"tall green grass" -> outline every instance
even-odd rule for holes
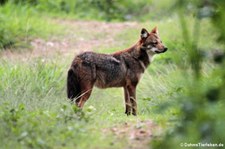
[[[135,123],[137,119],[134,117],[127,117],[124,113],[124,102],[122,89],[108,89],[103,91],[95,88],[91,97],[81,112],[66,99],[66,93],[65,89],[66,75],[67,70],[64,62],[50,60],[44,61],[41,59],[35,59],[35,60],[24,62],[12,62],[1,60],[0,71],[1,79],[0,90],[0,123],[1,121],[0,132],[1,144],[3,148],[11,148],[15,146],[18,148],[60,148],[94,148],[96,147],[107,148],[113,144],[112,148],[122,148],[126,146],[126,138],[121,139],[125,141],[117,141],[117,138],[110,133],[110,128],[126,122],[130,122]],[[149,100],[143,99],[150,96],[148,94],[144,94],[148,89],[155,93],[154,87],[147,83],[146,82],[152,79],[151,84],[155,84],[154,79],[150,75],[146,74],[142,81],[143,82],[138,90],[140,119],[145,120],[149,118],[149,115],[152,115]],[[167,86],[165,86],[166,91],[152,97],[155,98],[167,92]],[[108,133],[104,135],[103,129],[108,129]]]
[[[32,8],[28,5],[16,5],[9,3],[8,3],[3,6],[0,6],[0,49],[10,49],[8,48],[14,49],[15,47],[24,48],[29,48],[29,44],[31,40],[38,37],[45,38],[49,37],[51,35],[58,35],[63,33],[63,31],[64,27],[58,25],[45,16],[40,14],[40,13]]]

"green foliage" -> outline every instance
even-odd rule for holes
[[[34,10],[27,5],[18,4],[18,5],[8,3],[3,6],[0,6],[0,50],[2,49],[6,49],[18,47],[22,48],[23,47],[27,47],[29,44],[31,39],[35,37],[41,37],[46,38],[50,34],[54,34],[56,35],[60,33],[60,32],[63,28],[62,26],[58,26],[57,24],[52,22],[48,19],[46,17],[42,16],[39,14]],[[41,16],[44,19],[40,19]]]
[[[144,0],[138,1],[127,1],[129,0],[121,1],[117,1],[111,0],[105,1],[97,0],[90,0],[85,3],[81,0],[77,0],[75,5],[74,12],[79,15],[79,17],[89,18],[93,17],[97,19],[109,21],[114,20],[129,20],[135,17],[135,18],[142,17],[141,15],[144,14],[143,17],[149,12],[148,6],[151,4],[151,1],[142,1]],[[137,7],[132,7],[135,6]]]
[[[138,20],[145,20],[160,19],[171,14],[169,13],[171,8],[166,6],[166,4],[170,4],[172,2],[169,0],[162,2],[154,2],[151,0],[144,0],[132,1],[128,0],[120,1],[108,0],[106,1],[96,0],[54,0],[6,0],[0,2],[0,49],[9,49],[21,47],[25,47],[29,46],[30,40],[38,36],[44,37],[50,34],[58,34],[60,29],[62,32],[62,26],[61,28],[56,24],[51,22],[45,15],[47,14],[53,17],[65,17],[90,20],[115,21]]]
[[[217,58],[211,54],[211,59],[216,60],[213,69],[205,70],[205,64],[209,62],[209,57],[205,57],[199,47],[199,38],[201,35],[201,31],[200,33],[202,18],[209,17],[215,23],[215,27],[219,33],[219,41],[225,44],[224,31],[224,16],[225,5],[224,1],[208,1],[208,3],[202,3],[201,1],[189,2],[193,7],[195,17],[196,15],[195,21],[193,24],[193,35],[190,30],[190,26],[187,25],[187,18],[184,17],[184,12],[187,11],[187,4],[183,1],[178,1],[178,11],[183,33],[184,47],[187,52],[187,63],[179,66],[184,66],[183,75],[186,78],[185,85],[186,90],[181,95],[176,98],[180,107],[180,114],[176,117],[178,118],[177,123],[171,132],[171,128],[169,128],[168,132],[164,134],[165,136],[159,139],[154,140],[152,144],[153,148],[172,148],[170,149],[188,147],[189,143],[195,144],[202,143],[212,143],[216,144],[223,143],[225,136],[223,132],[223,126],[225,125],[224,116],[224,112],[222,112],[225,107],[224,98],[225,100],[224,88],[225,72],[223,68],[225,67],[224,58],[224,51],[220,50],[219,54],[215,50]]]
[[[104,1],[100,0],[84,0],[86,1],[80,0],[47,0],[49,1],[41,0],[7,0],[1,3],[3,4],[8,3],[19,5],[27,5],[38,11],[42,11],[61,14],[65,13],[66,14],[72,14],[72,16],[81,19],[95,19],[109,21],[115,20],[119,21],[130,20],[142,20],[148,17],[159,19],[170,14],[170,8],[168,8],[168,5],[172,5],[170,0],[165,0],[162,2],[157,2],[150,0],[138,0],[132,1],[126,0],[120,1],[108,0]]]
[[[14,44],[15,40],[13,37],[12,33],[11,32],[10,27],[11,26],[7,25],[6,21],[7,22],[5,18],[1,16],[0,17],[0,49],[1,49],[12,46]]]
[[[16,148],[51,148],[56,145],[61,148],[65,147],[69,147],[71,145],[76,147],[79,142],[79,138],[83,139],[79,132],[86,131],[82,126],[83,123],[87,123],[87,117],[82,116],[82,117],[71,109],[70,106],[66,105],[59,107],[60,112],[56,112],[45,110],[28,110],[25,105],[21,104],[14,108],[13,108],[6,103],[0,106],[1,111],[0,114],[0,120],[1,124],[0,129],[1,143],[1,147],[6,148],[11,148],[16,146]]]
[[[38,3],[38,0],[8,0],[8,2],[18,4],[27,4],[34,5]]]

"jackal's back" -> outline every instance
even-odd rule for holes
[[[113,55],[107,54],[102,54],[91,52],[84,52],[76,57],[71,67],[73,67],[77,69],[79,75],[79,79],[89,79],[89,81],[94,82],[94,85],[100,88],[115,87],[119,87],[123,86],[125,82],[126,72],[126,67],[123,60],[119,57],[114,57]]]

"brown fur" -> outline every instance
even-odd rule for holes
[[[145,29],[141,29],[141,38],[135,45],[130,48],[110,54],[100,54],[92,52],[85,52],[75,57],[70,68],[68,72],[67,83],[67,92],[68,98],[72,99],[76,98],[76,103],[78,107],[83,108],[84,104],[88,99],[91,94],[93,86],[96,86],[100,88],[119,87],[124,87],[125,105],[126,108],[125,113],[128,115],[132,114],[135,115],[137,114],[136,89],[136,87],[142,75],[151,62],[153,55],[156,54],[165,52],[167,49],[162,43],[159,37],[158,32],[156,27],[150,33]]]

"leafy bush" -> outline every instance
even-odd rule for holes
[[[212,54],[211,60],[214,59],[214,64],[210,70],[205,70],[204,65],[209,65],[209,57],[205,57],[201,50],[198,47],[199,35],[201,27],[201,21],[206,17],[211,19],[215,23],[215,27],[218,31],[219,35],[218,41],[225,43],[224,33],[225,35],[224,27],[225,17],[225,5],[224,1],[206,1],[209,3],[205,3],[201,1],[187,2],[192,5],[195,18],[195,22],[193,26],[194,30],[192,35],[184,15],[187,10],[187,5],[184,1],[178,0],[178,11],[183,33],[184,47],[187,52],[186,64],[178,62],[177,65],[184,67],[182,76],[186,78],[185,89],[177,98],[180,109],[177,118],[177,122],[174,128],[168,130],[164,137],[154,140],[152,144],[153,148],[169,148],[173,149],[175,148],[190,147],[189,144],[201,145],[198,143],[216,144],[223,143],[225,136],[223,132],[223,127],[225,124],[224,118],[225,116],[224,112],[222,112],[225,107],[224,101],[225,97],[224,90],[225,86],[225,69],[224,71],[225,64],[225,60],[224,50],[216,51],[213,49],[211,50]]]
[[[5,16],[4,18],[1,14],[0,16],[0,49],[6,48],[12,46],[15,42],[15,38],[13,36],[12,32],[11,32],[9,24],[7,24],[7,22],[5,18]]]
[[[38,0],[9,0],[7,1],[12,3],[19,4],[27,4],[34,5],[38,3]]]
[[[168,4],[172,5],[171,4],[171,0],[167,0],[162,2],[157,2],[150,0],[145,0],[131,1],[127,0],[121,1],[108,0],[104,1],[98,0],[84,0],[86,1],[80,0],[47,0],[49,1],[41,0],[7,0],[2,3],[3,4],[7,2],[12,4],[21,5],[29,5],[29,7],[33,7],[33,9],[37,9],[39,11],[51,12],[55,13],[64,14],[62,13],[70,14],[74,17],[81,19],[95,19],[108,21],[117,20],[121,21],[128,20],[142,20],[147,17],[155,18],[159,19],[170,14],[170,7],[168,8]]]
[[[0,120],[1,124],[0,129],[1,147],[6,148],[11,148],[16,146],[16,148],[52,148],[59,147],[63,148],[64,147],[75,146],[79,143],[79,139],[73,139],[78,138],[82,139],[80,131],[86,131],[82,126],[83,123],[88,123],[88,117],[87,117],[76,110],[74,110],[68,105],[64,105],[59,107],[60,111],[56,112],[46,110],[29,110],[25,105],[21,104],[14,108],[13,108],[6,103],[0,105]],[[57,129],[57,131],[54,130]]]

